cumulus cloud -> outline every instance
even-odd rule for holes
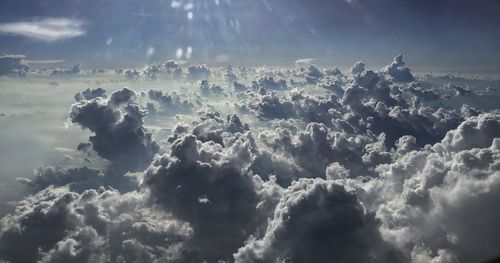
[[[83,21],[81,20],[69,18],[46,18],[41,20],[0,23],[0,33],[23,36],[36,40],[48,41],[49,42],[81,36],[86,34],[86,32],[83,28]]]
[[[396,81],[399,82],[409,82],[414,80],[414,78],[409,69],[410,68],[404,67],[405,64],[403,60],[403,55],[399,55],[395,57],[393,62],[385,67],[383,70],[384,71]]]
[[[156,105],[153,103],[148,104],[147,108],[148,110],[148,114],[160,113],[171,114],[171,115],[179,113],[188,113],[192,111],[194,107],[194,104],[188,100],[184,99],[181,95],[175,92],[169,93],[165,93],[159,90],[149,90],[147,93],[148,98],[158,104]]]
[[[350,73],[354,75],[355,74],[361,73],[366,70],[365,69],[366,64],[362,61],[357,61],[352,67],[351,66]]]
[[[263,237],[259,239],[252,237],[247,241],[244,247],[240,248],[234,256],[236,262],[304,262],[308,261],[321,262],[383,262],[382,244],[377,227],[377,223],[373,215],[367,214],[363,206],[358,200],[353,190],[337,184],[332,181],[327,181],[320,179],[299,179],[286,190],[276,207],[273,218],[269,223],[266,231]]]
[[[76,94],[69,113],[69,121],[85,130],[83,141],[71,141],[84,155],[71,156],[71,164],[85,162],[86,166],[59,165],[38,168],[32,177],[17,179],[29,187],[28,193],[11,212],[0,220],[0,261],[25,262],[218,262],[480,262],[498,257],[500,213],[495,209],[500,193],[500,116],[498,111],[489,111],[477,104],[471,106],[449,103],[453,99],[468,99],[470,95],[445,99],[448,90],[409,77],[411,73],[399,55],[390,65],[379,70],[369,70],[359,61],[346,76],[334,68],[309,67],[288,69],[239,67],[215,68],[195,66],[186,72],[175,62],[149,66],[143,71],[130,71],[135,84],[147,80],[139,93],[127,87],[108,94],[101,88],[89,88]],[[167,88],[149,88],[163,78],[175,78]],[[102,83],[106,87],[117,82]],[[479,91],[473,95],[482,98]]]
[[[89,88],[81,92],[75,94],[74,99],[78,102],[82,100],[91,100],[99,97],[106,98],[106,92],[105,90],[101,88],[98,88],[92,89]]]
[[[159,149],[150,132],[145,129],[143,125],[143,119],[146,114],[139,106],[132,101],[136,94],[133,90],[125,88],[115,92],[107,99],[100,97],[89,100],[82,100],[72,105],[70,113],[70,118],[72,122],[78,124],[94,133],[89,139],[93,149],[102,157],[111,161],[116,168],[134,171],[140,171],[147,166]]]
[[[455,130],[450,131],[441,142],[420,151],[409,151],[397,159],[394,163],[378,167],[381,178],[368,182],[370,194],[375,194],[380,199],[374,202],[377,216],[382,221],[381,232],[385,240],[392,243],[406,255],[408,261],[419,262],[448,259],[452,262],[481,262],[498,256],[498,251],[494,244],[499,242],[496,234],[500,229],[495,225],[487,222],[498,222],[500,215],[495,208],[491,210],[500,193],[500,175],[498,168],[500,158],[499,145],[500,131],[497,127],[500,123],[500,116],[496,114],[483,114],[466,120]],[[407,148],[408,142],[413,145],[411,137],[400,140],[401,148]]]
[[[61,75],[72,75],[79,74],[81,70],[80,68],[80,64],[76,64],[71,67],[72,68],[66,69],[56,69],[52,70],[51,75],[56,75],[54,76]]]
[[[49,187],[33,195],[26,198],[17,205],[16,211],[0,220],[0,252],[2,259],[14,262],[56,262],[123,261],[127,262],[139,260],[152,261],[156,260],[173,261],[178,259],[178,251],[182,249],[182,242],[192,234],[192,228],[187,224],[171,218],[168,214],[158,211],[154,211],[144,206],[144,196],[136,192],[121,195],[117,190],[91,189],[79,194],[71,191],[66,187]]]
[[[104,175],[102,171],[86,167],[78,168],[50,167],[41,167],[35,170],[33,179],[25,178],[19,178],[20,181],[35,189],[33,190],[39,191],[51,186],[64,186],[69,185],[70,189],[74,191],[81,191],[95,187],[97,180],[103,179]]]
[[[266,90],[283,90],[287,89],[287,85],[286,80],[282,79],[275,79],[274,77],[270,76],[266,76],[254,81],[252,81],[252,88],[255,90],[263,89]]]
[[[179,219],[189,222],[193,229],[193,237],[190,241],[191,253],[195,261],[205,259],[210,261],[223,260],[229,260],[233,252],[242,245],[248,234],[255,232],[259,225],[265,223],[259,213],[265,213],[264,209],[271,198],[258,189],[265,187],[260,179],[247,171],[252,159],[252,143],[243,136],[237,136],[230,142],[225,143],[225,148],[212,142],[201,143],[194,135],[186,135],[173,143],[170,153],[155,159],[152,164],[146,172],[145,183],[151,190],[152,198]]]
[[[1,55],[0,58],[0,76],[3,75],[14,74],[21,75],[25,75],[29,69],[29,65],[25,63],[26,56],[22,55]]]
[[[227,96],[224,91],[220,86],[216,85],[214,85],[210,86],[208,80],[202,80],[200,83],[200,91],[203,96]]]
[[[207,79],[210,75],[211,74],[210,69],[209,69],[204,65],[193,65],[188,67],[187,78],[191,80],[194,80]]]
[[[305,73],[305,78],[308,84],[314,84],[318,83],[319,80],[324,77],[324,75],[316,66],[312,65],[310,65]]]
[[[289,101],[285,99],[279,97],[273,92],[267,93],[264,89],[264,95],[257,96],[256,100],[252,99],[246,104],[238,105],[240,111],[245,112],[249,111],[253,113],[259,117],[265,119],[284,119],[291,118],[295,116],[293,109],[293,104]]]

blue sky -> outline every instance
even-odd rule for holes
[[[177,57],[195,62],[211,63],[215,61],[239,64],[287,64],[301,58],[315,58],[321,64],[350,64],[360,58],[378,64],[384,64],[397,54],[404,53],[410,63],[417,65],[473,67],[479,66],[498,67],[500,62],[500,53],[497,47],[500,43],[500,2],[491,0],[474,1],[456,0],[348,0],[190,0],[160,0],[144,1],[122,0],[28,0],[24,1],[1,1],[0,6],[0,53],[15,54],[26,54],[31,59],[63,59],[67,61],[99,66],[116,65],[139,65]]]

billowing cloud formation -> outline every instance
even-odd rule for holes
[[[86,32],[83,28],[83,22],[79,20],[67,18],[47,18],[42,20],[1,23],[0,26],[0,33],[18,35],[37,40],[48,41],[54,41],[76,37],[84,35]]]
[[[0,260],[15,262],[218,262],[480,262],[498,257],[500,212],[495,207],[500,195],[500,116],[498,109],[490,111],[479,105],[462,105],[462,100],[472,97],[479,100],[497,94],[491,89],[476,90],[469,96],[454,96],[447,87],[441,88],[414,78],[400,56],[379,71],[366,69],[363,62],[357,63],[350,74],[343,75],[338,69],[315,67],[287,69],[259,68],[212,68],[197,66],[185,71],[183,65],[161,64],[148,67],[146,71],[135,74],[134,83],[145,81],[150,86],[165,78],[173,78],[179,86],[169,85],[168,90],[148,89],[138,92],[126,87],[108,94],[101,88],[88,89],[76,94],[68,119],[92,134],[76,147],[84,155],[70,157],[88,166],[49,166],[36,169],[33,177],[18,179],[29,187],[28,195],[18,203],[12,212],[0,220]],[[175,68],[178,73],[173,74],[167,67]],[[117,70],[117,78],[125,76]]]
[[[99,97],[106,98],[106,92],[104,89],[100,88],[92,89],[89,88],[85,90],[76,94],[75,95],[74,97],[77,102],[81,101],[82,100],[91,100]]]
[[[269,197],[261,192],[260,188],[264,187],[260,178],[252,176],[247,170],[252,159],[251,144],[244,136],[236,136],[232,142],[226,142],[226,148],[212,142],[204,143],[197,140],[195,136],[187,135],[174,142],[170,153],[154,160],[146,174],[145,182],[151,189],[153,198],[175,216],[190,223],[193,228],[194,234],[189,252],[195,261],[205,259],[211,261],[222,260],[229,260],[233,252],[242,245],[248,234],[255,231],[265,217],[259,215],[266,206]]]
[[[207,79],[210,75],[211,74],[209,69],[204,65],[193,65],[188,68],[188,78],[192,80],[194,80]]]
[[[26,74],[29,69],[29,65],[27,65],[24,61],[26,57],[23,55],[1,55],[0,58],[0,75],[16,74],[21,76]]]
[[[396,81],[399,82],[409,82],[414,80],[414,78],[409,69],[404,67],[405,63],[403,61],[403,55],[398,55],[400,56],[395,57],[394,61],[389,65],[384,68],[383,70]]]
[[[357,61],[350,70],[350,73],[354,75],[354,74],[358,74],[363,72],[364,70],[365,72],[365,66],[366,64],[362,61]]]
[[[149,103],[147,106],[148,114],[161,113],[171,114],[184,113],[189,113],[194,107],[193,103],[187,100],[182,98],[183,97],[175,92],[170,94],[168,93],[164,93],[158,90],[151,90],[147,92],[148,98],[157,103]]]
[[[269,223],[265,234],[262,239],[250,238],[244,247],[240,248],[235,255],[236,262],[381,262],[385,261],[379,251],[383,245],[377,229],[377,223],[373,215],[366,214],[365,210],[352,189],[348,189],[331,181],[325,181],[321,179],[300,179],[292,184],[284,193],[276,207],[273,218]]]
[[[3,218],[0,222],[0,254],[4,260],[15,262],[104,262],[108,261],[131,262],[143,260],[147,262],[155,260],[173,261],[178,258],[178,251],[183,241],[192,234],[192,229],[186,224],[173,219],[167,214],[160,211],[154,211],[144,207],[144,197],[136,191],[121,195],[117,190],[94,189],[88,190],[80,194],[70,191],[65,187],[55,188],[49,187],[32,196],[28,197],[18,204],[15,212]]]
[[[449,132],[441,142],[420,151],[411,151],[401,156],[392,164],[383,165],[378,168],[381,177],[368,183],[370,196],[374,193],[379,199],[375,201],[377,217],[382,221],[381,232],[383,237],[404,252],[408,260],[415,262],[481,262],[498,256],[498,236],[499,228],[489,223],[500,220],[500,214],[497,209],[491,209],[500,195],[500,147],[500,115],[484,114],[467,119],[455,130]]]
[[[117,167],[132,171],[140,171],[146,167],[158,151],[158,145],[152,139],[151,134],[143,126],[143,118],[147,112],[140,109],[138,105],[132,102],[133,99],[136,95],[134,91],[125,88],[115,92],[107,99],[99,97],[89,100],[82,100],[72,105],[70,114],[71,122],[79,124],[82,128],[86,128],[95,133],[89,139],[93,149],[102,157],[111,161]]]

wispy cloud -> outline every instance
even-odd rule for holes
[[[47,18],[42,20],[32,21],[25,21],[5,23],[0,23],[0,32],[6,34],[19,35],[38,40],[49,41],[55,41],[85,35],[86,32],[83,28],[83,21],[81,20],[66,18]]]
[[[34,64],[52,64],[65,63],[66,61],[67,60],[53,59],[46,59],[42,60],[25,60],[25,62],[31,65]]]

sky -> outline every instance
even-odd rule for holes
[[[289,64],[298,59],[315,58],[318,64],[350,65],[361,58],[377,65],[385,65],[388,59],[403,52],[412,65],[472,68],[496,68],[500,64],[500,53],[497,47],[500,43],[500,16],[500,2],[490,0],[476,1],[454,0],[313,0],[309,1],[293,0],[154,0],[144,1],[122,0],[28,0],[24,1],[1,1],[0,9],[0,54],[24,54],[34,60],[64,60],[70,63],[99,66],[130,66],[164,61],[173,58],[185,59],[194,63],[222,64],[226,63],[259,65],[264,64]]]

